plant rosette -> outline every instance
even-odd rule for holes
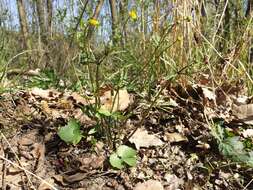
[[[109,161],[111,165],[115,168],[120,169],[122,169],[127,165],[132,167],[136,165],[137,159],[137,155],[136,157],[137,151],[132,148],[125,145],[122,145],[117,148],[116,152],[112,153],[110,156]]]

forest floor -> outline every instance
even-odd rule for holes
[[[120,97],[120,104],[124,104],[121,112],[128,118],[122,122],[114,121],[112,131],[112,145],[110,146],[109,140],[100,134],[96,133],[89,133],[96,125],[97,121],[83,112],[83,107],[94,103],[93,99],[89,102],[81,93],[51,89],[44,90],[37,88],[2,93],[0,97],[0,128],[1,132],[0,161],[0,185],[2,190],[13,189],[36,189],[40,190],[53,189],[87,189],[106,190],[115,189],[122,190],[126,189],[143,190],[174,190],[178,189],[185,190],[215,189],[216,190],[253,189],[252,177],[253,173],[253,161],[251,149],[252,145],[253,133],[251,127],[251,97],[243,96],[245,94],[240,87],[227,84],[214,89],[198,85],[191,85],[185,86],[160,83],[155,89],[161,92],[155,98],[154,103],[145,95],[130,93],[123,90],[124,97]],[[126,167],[120,170],[112,167],[109,161],[109,156],[119,144],[125,144],[137,150],[137,164],[133,167]],[[58,135],[59,128],[67,124],[71,118],[77,119],[80,123],[82,133],[85,137],[76,145],[66,144]],[[101,102],[106,105],[112,96],[106,97],[110,92],[105,90],[100,97]]]

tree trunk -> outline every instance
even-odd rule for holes
[[[51,36],[52,34],[52,16],[53,14],[52,10],[53,12],[52,0],[47,0],[47,30],[49,35]]]
[[[23,39],[23,44],[25,48],[26,49],[30,49],[30,45],[28,37],[28,26],[27,22],[26,13],[25,9],[24,2],[23,0],[17,0],[17,4],[19,16],[19,18],[21,30],[22,35]]]
[[[112,23],[112,38],[114,46],[116,44],[118,40],[117,39],[117,27],[118,23],[117,12],[116,4],[115,0],[109,0],[111,13]]]
[[[45,52],[40,55],[45,59],[40,63],[43,63],[44,66],[42,66],[46,68],[48,67],[53,68],[54,65],[51,65],[50,58],[50,52],[49,41],[48,39],[49,33],[47,29],[48,29],[48,24],[46,21],[46,15],[47,17],[45,10],[47,9],[45,9],[47,5],[45,0],[36,0],[36,6],[38,19],[40,32],[39,34],[41,38],[41,42],[42,48],[44,51]],[[49,22],[51,22],[50,20]],[[40,41],[39,42],[40,44]],[[41,68],[41,65],[40,66]]]
[[[32,16],[31,14],[32,19],[31,28],[31,32],[33,35],[38,34],[38,24],[37,19],[36,6],[36,2],[32,0],[29,1],[29,2],[31,6]]]
[[[44,5],[43,0],[37,0],[36,2],[36,6],[38,18],[39,23],[40,33],[42,41],[46,46],[47,42],[47,33],[45,19]]]
[[[104,2],[104,0],[99,0],[96,7],[94,12],[92,18],[97,20],[98,17]],[[95,27],[91,25],[89,25],[88,30],[87,37],[86,37],[88,45],[90,44],[90,42],[92,35],[94,31],[94,29]]]

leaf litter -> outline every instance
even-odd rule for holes
[[[168,85],[159,98],[156,105],[154,105],[145,119],[143,125],[138,128],[128,142],[131,147],[136,148],[136,167],[127,167],[121,170],[116,170],[109,165],[109,157],[113,151],[101,137],[87,133],[96,126],[96,121],[83,111],[83,107],[95,104],[95,99],[88,95],[67,91],[60,92],[54,89],[45,90],[37,88],[26,91],[19,91],[15,93],[6,93],[1,95],[0,110],[0,124],[1,134],[5,136],[7,141],[1,138],[1,155],[24,169],[7,164],[3,159],[0,160],[1,176],[0,183],[10,189],[18,189],[22,186],[26,188],[45,189],[49,188],[47,182],[58,189],[175,189],[220,189],[228,188],[233,189],[253,189],[251,182],[252,168],[252,133],[251,118],[251,98],[242,98],[241,90],[224,85],[213,89],[200,85]],[[132,112],[127,121],[131,125],[121,124],[120,135],[115,129],[111,130],[117,139],[122,139],[135,129],[142,118],[142,112],[151,104],[144,98],[134,94],[136,101],[131,100],[133,95],[123,89],[119,91],[104,91],[100,98],[103,108],[111,112],[119,111],[127,113]],[[70,143],[74,142],[75,146],[65,143],[58,137],[60,126],[69,126],[68,131],[62,132]],[[133,159],[129,157],[124,158],[121,153],[116,156],[132,164]],[[28,175],[23,169],[34,173],[38,178]],[[71,123],[74,117],[79,124]],[[130,104],[137,104],[132,106],[134,110],[129,110]],[[219,130],[215,129],[219,124]],[[117,142],[118,146],[123,142]],[[86,138],[80,139],[81,135]]]

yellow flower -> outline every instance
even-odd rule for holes
[[[88,19],[90,20],[88,21],[90,25],[94,26],[98,26],[99,25],[99,21],[94,18],[90,18],[92,19]]]
[[[131,10],[129,13],[130,18],[134,20],[137,20],[137,14],[135,10]]]

